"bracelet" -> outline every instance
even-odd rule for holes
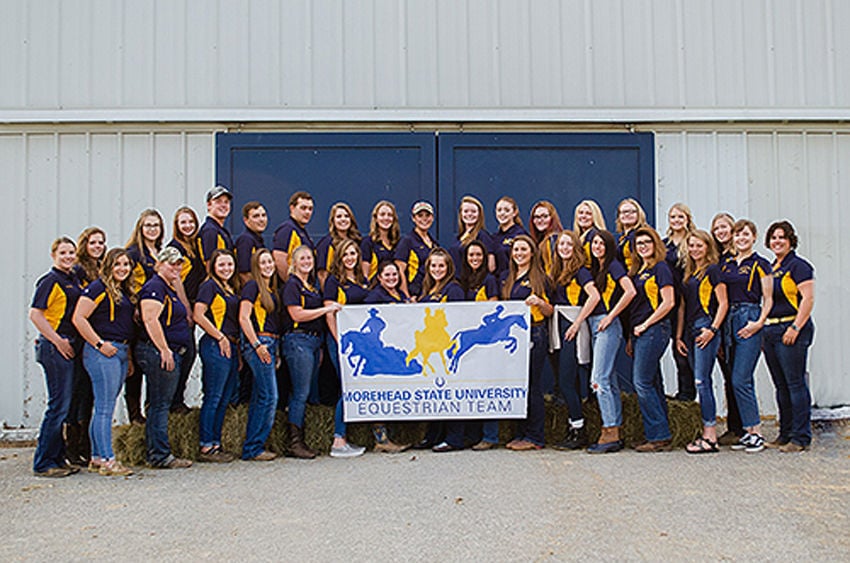
[[[719,330],[719,328],[712,326],[711,326],[707,328],[709,328],[709,329],[712,333],[717,334]]]
[[[792,324],[791,326],[790,324],[790,328],[792,328],[795,332],[799,332],[800,330],[800,329],[796,324]]]
[[[221,335],[217,340],[217,342],[219,342],[226,338],[226,335],[222,334]]]
[[[252,346],[255,350],[259,348],[262,344],[263,343],[259,340],[258,340],[252,344]]]

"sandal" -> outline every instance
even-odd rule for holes
[[[687,453],[694,454],[715,453],[720,452],[717,443],[701,436],[687,445],[685,449]]]

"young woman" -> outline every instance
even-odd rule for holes
[[[396,248],[395,261],[402,273],[401,288],[411,296],[417,296],[421,293],[422,283],[426,271],[424,265],[431,250],[437,247],[437,243],[431,236],[429,231],[434,221],[433,207],[428,201],[418,201],[412,207],[411,216],[415,229],[403,237]]]
[[[721,340],[720,330],[728,310],[728,302],[725,284],[721,280],[721,273],[717,249],[710,234],[701,230],[695,230],[687,238],[688,253],[685,262],[682,291],[677,315],[676,344],[680,354],[688,359],[692,367],[699,399],[703,423],[703,434],[686,446],[686,452],[695,454],[717,452],[716,421],[717,417],[716,404],[713,391],[712,372]]]
[[[587,199],[582,201],[576,206],[574,214],[573,230],[578,235],[581,245],[586,257],[585,265],[588,269],[591,264],[592,255],[590,249],[592,239],[595,234],[601,230],[607,229],[602,211],[598,204],[593,200]]]
[[[395,256],[395,250],[400,238],[400,226],[395,206],[390,201],[382,200],[375,205],[371,215],[370,230],[369,235],[364,238],[361,243],[361,251],[363,258],[362,266],[364,274],[368,279],[372,280],[377,271],[378,265],[384,261],[392,261]]]
[[[259,249],[252,257],[252,277],[242,289],[239,310],[239,324],[243,334],[242,347],[242,357],[250,367],[254,376],[248,414],[246,436],[241,456],[243,460],[258,461],[270,461],[276,458],[276,454],[264,448],[274,422],[278,395],[275,366],[281,327],[281,307],[277,293],[277,281],[276,268],[272,251],[268,249]]]
[[[200,411],[199,441],[200,447],[198,459],[203,462],[232,462],[236,457],[222,449],[222,428],[227,406],[238,380],[239,364],[238,342],[239,336],[240,279],[236,271],[236,258],[232,251],[225,249],[216,249],[211,254],[209,264],[209,277],[200,286],[194,306],[194,321],[204,332],[200,341],[199,350],[202,366],[203,399]]]
[[[685,260],[688,254],[688,236],[696,229],[690,208],[682,203],[673,203],[668,212],[668,228],[663,241],[666,247],[666,255],[665,259],[674,274],[675,307],[670,317],[673,335],[678,334],[679,305],[681,301],[679,288],[682,284]],[[686,356],[682,354],[674,341],[673,353],[677,374],[677,392],[674,398],[681,401],[693,401],[696,397],[696,390],[693,370]]]
[[[151,278],[155,275],[156,257],[162,248],[164,236],[164,225],[163,218],[156,209],[147,209],[142,211],[136,223],[132,234],[125,246],[133,263],[133,281],[136,287],[140,288]],[[133,423],[144,424],[146,420],[142,412],[141,401],[143,377],[136,356],[132,356],[133,367],[129,372],[125,382],[124,396],[129,419]],[[144,333],[143,329],[139,328],[139,333]]]
[[[472,240],[480,240],[488,250],[487,266],[489,271],[495,271],[496,261],[491,249],[492,245],[491,237],[486,230],[484,209],[483,205],[477,198],[468,195],[461,198],[458,213],[458,227],[457,241],[448,249],[454,262],[455,270],[459,270],[462,263],[462,259],[465,248]]]
[[[466,248],[464,261],[461,268],[459,283],[464,291],[466,301],[497,301],[499,297],[498,283],[494,275],[488,272],[486,262],[487,250],[481,241],[472,241]],[[471,447],[475,451],[482,451],[492,449],[498,446],[499,440],[499,420],[489,420],[483,422],[481,426],[482,435],[480,441]],[[461,429],[452,427],[450,431],[460,433]]]
[[[46,477],[65,477],[76,472],[80,469],[67,465],[62,430],[70,405],[75,370],[79,369],[76,358],[78,354],[77,333],[72,323],[72,315],[81,291],[72,270],[76,259],[76,244],[68,236],[55,239],[51,246],[52,269],[38,280],[28,316],[39,333],[35,346],[36,360],[44,369],[48,398],[47,405],[38,436],[38,442],[33,461],[34,475]]]
[[[171,452],[168,434],[168,414],[179,378],[181,361],[192,337],[184,304],[177,295],[177,287],[182,269],[183,257],[176,248],[166,247],[157,254],[156,272],[142,287],[139,293],[140,310],[145,332],[135,349],[138,364],[145,375],[149,402],[148,416],[145,428],[145,437],[148,463],[155,468],[183,468],[191,466],[191,461],[174,457]]]
[[[426,260],[425,267],[426,273],[423,283],[422,292],[419,303],[438,303],[463,301],[465,297],[465,292],[455,279],[454,263],[449,252],[441,248],[435,248]],[[464,435],[465,423],[461,421],[449,421],[445,423],[439,422],[430,422],[425,436],[422,441],[415,446],[416,450],[429,448],[438,453],[464,449]]]
[[[723,263],[723,280],[727,287],[730,309],[726,322],[726,355],[731,364],[733,386],[745,433],[743,437],[731,448],[755,454],[764,449],[764,440],[761,434],[760,418],[754,383],[754,373],[762,345],[762,329],[773,305],[773,282],[770,263],[754,251],[753,247],[756,240],[757,230],[755,224],[746,219],[740,219],[733,225],[733,239],[736,253],[733,259]]]
[[[134,332],[133,316],[135,311],[136,296],[131,277],[132,263],[125,249],[115,248],[106,253],[100,277],[86,287],[76,306],[73,322],[85,342],[82,355],[83,363],[90,378],[94,397],[94,413],[88,431],[91,438],[92,450],[88,471],[108,476],[131,476],[134,472],[117,461],[112,448],[112,420],[116,402],[127,373],[129,364],[130,342]]]
[[[646,220],[646,215],[640,204],[634,198],[626,198],[619,203],[617,209],[616,228],[618,235],[617,250],[618,248],[618,258],[625,266],[627,270],[631,268],[633,256],[635,252],[634,243],[634,237],[637,229],[648,226]]]
[[[724,347],[721,343],[718,353],[718,362],[724,381],[724,392],[727,408],[726,424],[727,430],[718,437],[718,445],[729,446],[736,444],[745,433],[743,427],[736,399],[731,377],[732,372],[730,363],[726,355]],[[711,222],[711,233],[719,253],[719,264],[722,270],[724,264],[734,256],[734,248],[732,232],[735,220],[730,214],[722,212],[715,215]],[[727,341],[725,333],[726,322],[721,328],[720,338],[722,343]]]
[[[71,401],[65,427],[66,455],[73,463],[83,466],[89,462],[91,455],[91,446],[88,429],[92,417],[93,397],[90,376],[83,370],[76,370]],[[98,227],[88,227],[79,235],[77,243],[77,261],[72,270],[81,289],[98,279],[106,248],[106,234]]]
[[[514,239],[511,250],[511,264],[502,289],[502,298],[508,300],[523,300],[530,309],[532,323],[527,412],[527,417],[517,423],[516,436],[506,447],[512,450],[518,451],[542,449],[545,443],[544,436],[545,415],[542,382],[542,373],[548,350],[548,328],[546,320],[553,314],[551,280],[545,272],[542,265],[533,238],[523,235]]]
[[[769,445],[784,453],[798,452],[808,448],[811,442],[811,398],[806,379],[806,369],[808,350],[813,338],[814,326],[811,317],[814,301],[815,282],[813,268],[811,264],[796,254],[798,239],[792,224],[786,220],[772,223],[767,230],[765,243],[775,255],[773,266],[773,304],[765,323],[763,348],[765,357],[776,391],[776,401],[779,408],[779,436]]]
[[[362,271],[360,246],[354,241],[349,239],[341,240],[336,249],[336,254],[323,290],[324,306],[331,306],[334,302],[342,305],[363,303],[368,293],[368,283]],[[334,435],[330,456],[338,458],[358,457],[366,451],[364,447],[350,444],[346,438],[346,426],[343,415],[343,399],[341,395],[336,405],[334,421]],[[326,314],[326,321],[328,329],[326,340],[329,357],[337,373],[341,377],[338,354],[339,331],[335,312]]]
[[[563,228],[556,209],[551,202],[543,200],[535,203],[530,212],[530,235],[541,256],[543,269],[547,275],[551,275],[551,269],[554,258],[557,235]]]
[[[328,222],[328,234],[318,241],[316,248],[316,254],[317,274],[320,283],[323,287],[334,260],[335,249],[343,239],[351,239],[359,244],[362,239],[353,211],[346,202],[337,202],[331,207]]]
[[[670,451],[672,435],[669,428],[667,404],[660,372],[660,360],[670,340],[671,334],[670,321],[666,318],[675,305],[674,277],[665,259],[666,250],[661,238],[653,228],[645,227],[637,230],[635,234],[635,245],[636,255],[629,273],[637,291],[631,310],[631,323],[630,346],[633,356],[633,379],[638,398],[646,441],[635,448],[639,452]]]
[[[598,231],[591,241],[591,274],[601,299],[588,318],[592,341],[593,356],[591,374],[591,385],[598,399],[602,424],[601,434],[598,442],[589,446],[587,451],[593,454],[618,452],[624,447],[619,431],[623,423],[619,384],[614,369],[615,361],[623,336],[620,315],[630,304],[637,292],[623,265],[616,259],[617,249],[614,237],[609,231]]]
[[[523,234],[528,234],[524,227],[516,201],[512,197],[503,196],[495,204],[495,215],[499,226],[496,232],[491,233],[492,251],[496,259],[496,269],[493,273],[497,281],[509,269],[510,257],[510,247],[514,237]]]
[[[553,266],[553,279],[555,286],[554,304],[564,308],[566,315],[562,315],[558,318],[559,338],[561,346],[558,356],[558,375],[560,382],[559,387],[568,406],[570,427],[566,436],[562,441],[554,445],[555,449],[574,450],[586,447],[589,443],[583,417],[577,351],[577,335],[582,325],[594,310],[600,301],[600,296],[590,272],[584,266],[586,258],[579,236],[573,231],[563,231],[557,238],[555,260]]]
[[[78,238],[77,245],[78,251],[77,256],[77,260],[73,268],[73,272],[77,277],[80,287],[83,288],[100,277],[100,268],[106,252],[106,236],[103,230],[95,226],[84,229]]]
[[[207,278],[207,271],[206,266],[200,255],[198,232],[198,218],[194,210],[186,205],[176,209],[173,219],[173,239],[167,244],[178,250],[185,258],[180,277],[182,289],[178,288],[178,296],[182,292],[186,299],[184,303],[188,310],[193,311],[200,284]],[[190,410],[185,403],[185,389],[197,355],[197,348],[195,344],[194,327],[192,326],[192,336],[181,366],[181,372],[174,398],[170,410],[175,413],[186,414]]]
[[[290,264],[290,275],[283,289],[283,304],[286,308],[290,321],[284,329],[282,352],[289,368],[292,388],[288,408],[289,445],[287,455],[301,459],[314,459],[317,454],[305,444],[303,430],[306,403],[312,387],[317,392],[321,347],[325,331],[325,316],[337,312],[342,306],[335,302],[324,304],[315,273],[313,252],[308,246],[300,246],[293,251]]]
[[[395,262],[385,261],[379,264],[369,292],[364,302],[378,304],[402,304],[410,301],[409,297],[400,288],[400,270]],[[374,452],[401,453],[410,448],[410,444],[397,444],[390,440],[386,426],[382,423],[375,423],[372,428],[375,441]]]

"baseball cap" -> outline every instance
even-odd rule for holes
[[[206,201],[207,203],[222,196],[226,196],[232,200],[233,197],[231,192],[225,187],[220,185],[217,185],[209,190],[206,195]]]
[[[182,261],[183,257],[177,248],[170,246],[166,246],[157,254],[156,258],[158,262],[163,263],[163,262],[173,264]]]
[[[433,215],[434,214],[433,207],[429,202],[425,201],[419,201],[413,204],[412,210],[412,214],[415,215],[420,212],[425,211]]]

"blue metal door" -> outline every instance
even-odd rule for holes
[[[216,136],[216,182],[230,188],[234,195],[231,231],[239,234],[243,229],[240,212],[242,204],[257,199],[266,207],[269,217],[268,244],[272,229],[288,217],[288,199],[293,192],[304,190],[314,195],[315,211],[307,230],[315,242],[327,233],[329,208],[337,201],[345,201],[352,207],[361,230],[367,233],[372,206],[381,199],[391,200],[398,208],[404,233],[412,228],[409,210],[417,199],[436,201],[435,136],[429,133],[314,133],[300,134],[278,133],[221,133]]]
[[[654,166],[653,135],[649,133],[488,134],[484,133],[439,134],[439,206],[438,217],[441,239],[445,244],[456,234],[458,201],[465,195],[473,195],[481,200],[488,214],[487,221],[490,231],[498,229],[493,213],[496,201],[504,195],[510,195],[518,202],[522,219],[528,229],[528,215],[532,204],[543,199],[551,201],[558,209],[564,228],[572,228],[574,206],[583,199],[590,198],[598,202],[604,213],[608,229],[613,232],[616,206],[622,198],[632,197],[643,203],[650,223],[654,223]]]

